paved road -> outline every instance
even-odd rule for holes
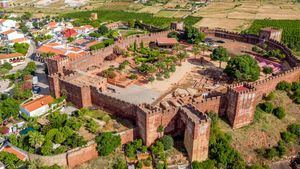
[[[45,64],[40,62],[36,62],[35,60],[36,66],[37,64],[37,68],[35,74],[37,77],[38,75],[38,82],[37,87],[38,85],[41,89],[41,92],[38,94],[49,95],[50,93],[49,88],[49,84],[47,76],[45,73]]]

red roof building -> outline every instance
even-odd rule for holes
[[[72,29],[67,29],[65,30],[61,33],[65,36],[64,37],[68,38],[77,36],[78,32],[77,34],[76,30]]]

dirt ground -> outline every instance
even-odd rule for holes
[[[192,16],[200,16],[204,18],[195,25],[198,27],[203,26],[207,26],[211,28],[219,27],[221,28],[225,28],[229,30],[240,31],[250,26],[251,22],[256,19],[287,19],[291,20],[295,19],[300,19],[300,3],[294,3],[290,1],[263,1],[247,0],[240,2],[234,2],[227,0],[223,1],[216,1],[211,3],[207,6],[202,8]]]
[[[293,103],[289,98],[285,92],[279,91],[275,91],[276,98],[273,102],[275,106],[283,106],[286,111],[286,117],[281,120],[271,114],[263,113],[261,119],[257,122],[256,122],[251,125],[236,130],[232,130],[230,126],[226,122],[222,121],[221,124],[221,128],[222,130],[231,134],[233,139],[232,144],[235,149],[239,151],[246,161],[251,163],[261,161],[263,160],[256,155],[255,149],[262,148],[268,148],[277,145],[277,143],[280,139],[280,132],[285,131],[288,125],[294,123],[300,123],[300,105]],[[298,151],[299,153],[299,147],[293,147],[295,146],[289,148],[289,152],[288,155],[294,154]]]

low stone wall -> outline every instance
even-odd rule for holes
[[[138,129],[137,127],[135,128],[130,129],[117,133],[120,135],[121,139],[121,143],[122,145],[133,141],[134,140],[138,138]]]
[[[59,165],[60,166],[67,166],[67,153],[60,154],[51,156],[45,156],[34,154],[28,153],[29,160],[32,161],[38,161],[40,162],[44,165],[51,166],[55,164]]]
[[[97,144],[94,142],[90,142],[89,145],[83,148],[74,149],[69,151],[67,154],[66,158],[67,162],[69,168],[74,168],[74,167],[82,164],[93,159],[96,159],[98,156],[97,148]]]
[[[97,144],[93,141],[90,141],[85,147],[72,149],[65,153],[60,154],[51,156],[45,156],[36,154],[32,154],[27,152],[29,160],[32,161],[38,161],[42,163],[44,165],[51,166],[56,164],[57,165],[70,168],[73,168],[84,163],[97,158],[98,156],[97,148]],[[133,128],[117,133],[120,135],[121,139],[121,145],[125,144],[134,140],[138,137],[138,128]]]
[[[233,32],[218,30],[209,30],[215,32],[215,36],[218,37],[234,40],[241,42],[248,43],[255,45],[262,45],[263,43],[267,45],[269,49],[278,49],[286,55],[286,59],[290,65],[294,67],[299,65],[299,59],[297,59],[297,57],[293,55],[292,51],[284,44],[280,42],[273,40],[274,39],[266,40],[260,39],[260,37],[256,35],[250,34],[242,34]]]

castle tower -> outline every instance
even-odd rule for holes
[[[210,129],[211,121],[207,115],[201,112],[200,112],[193,107],[189,106],[186,106],[182,108],[181,113],[180,111],[181,118],[185,124],[186,125],[184,135],[184,144],[188,154],[190,162],[191,161],[203,161],[207,159],[208,157],[209,143],[210,133]]]
[[[57,73],[62,72],[64,67],[68,67],[69,61],[67,56],[62,55],[58,55],[56,56],[55,56],[51,58],[46,59],[46,62],[48,70],[48,74],[51,75]]]
[[[260,36],[260,39],[265,40],[267,40],[272,39],[277,41],[280,42],[282,37],[282,31],[281,29],[277,29],[268,27],[266,28],[261,29],[259,36]]]
[[[232,86],[228,87],[227,96],[228,105],[227,110],[227,116],[233,128],[234,129],[242,127],[247,125],[253,122],[255,109],[256,104],[255,103],[256,89],[250,85],[242,84]]]

